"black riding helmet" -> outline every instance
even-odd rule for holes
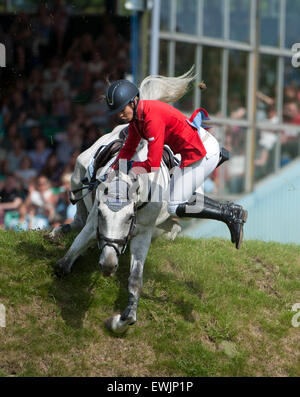
[[[109,110],[109,114],[112,115],[117,113],[123,110],[129,103],[134,102],[135,97],[139,96],[139,90],[136,85],[127,80],[123,79],[124,80],[118,80],[114,82],[109,85],[106,91],[106,100]]]

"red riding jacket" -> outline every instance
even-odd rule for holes
[[[188,122],[185,115],[169,104],[155,100],[140,100],[138,106],[136,118],[129,123],[129,131],[127,139],[118,156],[115,165],[120,159],[131,160],[142,137],[148,141],[148,157],[146,161],[140,162],[133,162],[132,167],[142,167],[148,172],[152,172],[160,166],[162,158],[164,144],[168,145],[174,153],[181,155],[181,163],[180,168],[183,168],[197,161],[206,155],[206,150],[195,128],[189,124],[200,110],[208,117],[207,113],[204,109],[197,109]]]

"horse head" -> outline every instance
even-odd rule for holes
[[[118,269],[119,261],[119,257],[126,249],[127,245],[135,230],[136,223],[139,183],[137,178],[133,174],[129,175],[119,172],[117,173],[113,172],[106,182],[102,183],[98,186],[96,195],[97,201],[97,234],[98,246],[101,252],[99,262],[101,268],[104,276],[109,277],[114,275]]]

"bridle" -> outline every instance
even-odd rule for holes
[[[110,238],[100,233],[99,228],[99,221],[100,211],[98,208],[97,229],[97,241],[98,247],[101,251],[105,246],[110,246],[115,250],[118,257],[125,252],[127,246],[129,241],[133,236],[136,226],[137,215],[137,211],[143,209],[151,200],[151,189],[149,189],[147,201],[143,202],[138,206],[136,202],[134,204],[134,213],[131,220],[131,224],[127,236],[122,239],[118,239]],[[120,250],[118,247],[119,245],[123,247]],[[131,182],[133,181],[128,181]]]
[[[101,251],[105,246],[109,246],[111,247],[115,250],[118,257],[125,252],[127,246],[129,241],[133,235],[136,227],[137,210],[137,206],[135,202],[134,205],[134,213],[132,217],[130,227],[127,236],[122,239],[118,239],[110,238],[100,233],[99,228],[99,221],[100,211],[98,208],[98,213],[97,234],[97,241],[98,247]],[[122,246],[121,250],[119,249],[118,245]],[[101,244],[104,240],[104,245],[103,243]]]

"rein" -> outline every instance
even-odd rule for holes
[[[84,183],[85,183],[82,188],[76,189],[69,192],[69,198],[70,202],[74,205],[85,197],[91,192],[98,187],[98,186],[101,182],[99,180],[95,180],[90,182],[87,181],[87,178],[82,181]],[[76,199],[75,196],[75,194],[83,190],[88,188],[87,192],[80,197]]]

